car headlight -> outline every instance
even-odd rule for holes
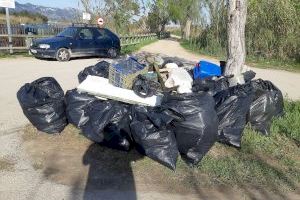
[[[44,49],[49,49],[50,47],[50,45],[48,44],[41,44],[40,43],[39,48]]]

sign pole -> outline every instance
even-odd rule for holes
[[[10,23],[9,10],[10,9],[6,7],[5,10],[6,8],[6,16],[7,26],[8,32],[9,42],[9,46],[10,54],[13,54],[12,41],[12,35]]]

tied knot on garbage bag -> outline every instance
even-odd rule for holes
[[[193,81],[192,91],[196,93],[199,92],[207,92],[213,96],[219,92],[225,90],[229,88],[229,83],[227,78],[223,77],[218,78],[214,77],[207,77],[209,78],[201,79],[197,79]]]
[[[151,96],[156,95],[161,92],[161,86],[158,82],[150,80],[146,77],[142,75],[138,75],[133,83],[132,89],[135,93],[136,94],[141,97],[144,98],[149,97],[153,97]]]
[[[64,93],[61,87],[55,79],[51,77],[44,77],[30,83],[28,83],[21,87],[17,93],[17,97],[22,109],[24,114],[33,125],[39,130],[50,134],[55,133],[60,133],[64,128],[67,124],[66,113],[65,115]]]
[[[105,78],[108,78],[109,74],[109,68],[110,64],[109,63],[105,61],[102,61],[93,66],[87,67],[82,71],[78,74],[78,79],[79,83],[81,83],[86,79],[88,75],[97,76]]]

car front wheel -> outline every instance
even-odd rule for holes
[[[56,56],[56,60],[60,62],[62,62],[69,61],[71,56],[70,51],[68,49],[64,48],[61,48],[57,51]]]
[[[108,57],[112,58],[116,58],[118,55],[118,50],[114,48],[110,48],[108,51]]]

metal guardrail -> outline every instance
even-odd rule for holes
[[[13,36],[12,34],[13,42],[13,50],[28,50],[33,39],[43,38],[47,37],[51,37],[54,35],[32,35],[18,34],[14,34]],[[158,38],[157,34],[155,33],[152,33],[148,34],[130,35],[126,35],[120,36],[121,44],[121,46],[127,46],[139,44],[141,42],[148,40],[152,40]],[[9,50],[8,39],[8,34],[0,34],[0,44],[3,43],[7,43],[8,44],[4,46],[0,46],[0,50]],[[4,42],[3,41],[4,38]]]

